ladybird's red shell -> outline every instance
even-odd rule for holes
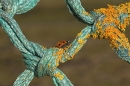
[[[56,44],[57,49],[58,48],[63,48],[67,46],[69,46],[67,45],[71,42],[64,40],[60,41]]]

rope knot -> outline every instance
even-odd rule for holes
[[[35,76],[38,77],[43,77],[45,75],[49,76],[53,76],[53,72],[59,64],[59,61],[57,62],[58,55],[55,55],[55,53],[59,50],[54,48],[50,48],[46,50],[43,57],[41,58],[40,59],[35,70]]]
[[[56,68],[59,64],[60,60],[59,59],[59,55],[56,55],[57,52],[59,52],[59,49],[53,48],[48,48],[50,49],[45,49],[44,53],[42,54],[44,55],[39,56],[41,55],[35,55],[23,53],[23,60],[25,64],[27,69],[33,71],[36,77],[42,77],[46,75],[47,76],[53,76],[53,72],[52,71],[56,69]]]

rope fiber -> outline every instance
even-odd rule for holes
[[[91,11],[90,13],[86,12],[81,3],[80,0],[65,0],[67,6],[71,14],[81,22],[86,24],[87,26],[79,33],[78,34],[74,40],[66,49],[54,47],[52,48],[46,48],[43,46],[39,44],[32,42],[27,39],[26,38],[22,32],[18,24],[13,17],[16,14],[21,14],[26,12],[34,8],[40,0],[1,0],[0,5],[0,26],[1,24],[3,30],[6,32],[14,46],[20,50],[23,56],[23,60],[26,66],[26,68],[17,78],[13,85],[14,86],[28,86],[34,77],[38,77],[49,76],[51,77],[55,85],[56,86],[74,86],[71,82],[63,72],[56,67],[58,67],[60,63],[64,63],[69,60],[73,59],[74,55],[81,49],[86,42],[89,37],[93,37],[94,39],[98,38],[99,39],[105,39],[109,40],[110,44],[110,45],[120,58],[130,63],[130,46],[129,42],[124,33],[125,32],[125,28],[129,25],[130,15],[130,2],[128,3],[122,4],[118,6],[114,6],[108,5],[108,8],[102,8],[95,10]]]

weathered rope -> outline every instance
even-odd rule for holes
[[[110,43],[110,45],[116,52],[119,57],[126,61],[130,63],[130,45],[128,39],[129,38],[126,38],[124,33],[125,31],[126,26],[129,25],[130,17],[130,2],[123,4],[122,4],[118,6],[114,6],[108,5],[108,8],[102,8],[92,11],[89,13],[84,10],[80,2],[80,0],[65,0],[70,11],[79,21],[87,23],[92,25],[90,25],[92,29],[90,34],[95,40],[95,38],[104,39],[108,39]],[[90,24],[90,19],[92,22]]]
[[[74,15],[73,16],[79,20],[80,21],[87,24],[93,24],[94,22],[94,18],[87,12],[85,10],[82,6],[80,0],[65,0],[66,3],[68,8],[69,8],[70,13]]]
[[[73,43],[73,45],[69,47],[65,51],[64,49],[52,48],[47,49],[40,45],[29,41],[25,37],[20,29],[20,28],[15,20],[6,12],[2,10],[0,10],[0,15],[1,19],[0,20],[2,28],[3,28],[10,38],[10,39],[15,46],[16,47],[20,50],[23,56],[23,59],[25,63],[27,68],[16,80],[14,84],[14,86],[19,86],[28,85],[34,76],[39,77],[41,77],[45,75],[51,76],[55,84],[55,85],[72,86],[73,86],[67,77],[60,70],[56,68],[59,64],[59,62],[63,63],[73,58],[74,54],[76,54],[80,48],[85,42],[87,38],[86,35],[91,32],[91,28],[89,27],[83,30],[82,32],[85,32],[85,34],[81,34],[78,36],[77,37]],[[84,42],[78,42],[82,39],[81,38],[85,40]],[[29,77],[25,75],[30,75],[30,77]]]
[[[104,39],[108,39],[112,48],[114,49],[119,57],[128,62],[130,62],[130,46],[127,38],[125,37],[124,32],[126,27],[129,23],[130,17],[130,10],[129,12],[130,7],[130,3],[123,4],[119,6],[113,6],[109,5],[108,9],[103,8],[96,10],[95,10],[90,13],[86,12],[82,6],[80,2],[80,0],[65,0],[70,12],[80,21],[87,24],[86,28],[85,28],[79,33],[78,34],[74,41],[66,48],[65,49],[59,48],[53,47],[55,48],[46,48],[36,43],[27,40],[16,21],[13,19],[13,15],[27,12],[35,6],[39,0],[1,0],[0,8],[0,24],[9,37],[11,41],[21,52],[23,56],[23,60],[26,66],[26,68],[24,72],[20,75],[18,77],[14,83],[14,86],[28,86],[34,76],[37,77],[49,76],[52,77],[53,81],[56,86],[73,86],[73,85],[63,72],[58,69],[57,66],[59,66],[59,63],[63,63],[71,59],[73,59],[74,55],[79,51],[86,42],[89,37],[91,36],[94,38]]]
[[[14,16],[14,14],[19,14],[24,13],[30,10],[36,6],[36,4],[41,0],[1,0],[1,4],[2,10],[3,10],[12,16]]]

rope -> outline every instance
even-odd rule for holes
[[[125,31],[126,26],[130,25],[129,24],[130,18],[130,2],[123,4],[122,4],[118,6],[114,6],[108,5],[108,8],[102,8],[92,11],[89,13],[85,11],[81,4],[80,0],[65,0],[68,8],[71,13],[72,14],[80,21],[87,24],[90,24],[92,29],[91,30],[90,37],[91,35],[94,39],[96,38],[101,39],[105,39],[109,40],[110,44],[110,45],[115,51],[119,57],[126,61],[130,63],[130,46],[129,42],[124,33]]]
[[[15,13],[16,14],[19,14],[24,13],[30,10],[35,7],[40,0],[1,0],[1,5],[2,9],[13,17]]]
[[[130,15],[130,10],[129,12],[130,7],[130,3],[123,4],[118,6],[114,6],[108,5],[108,8],[103,8],[95,10],[90,13],[86,12],[84,8],[82,6],[80,0],[65,0],[66,3],[68,8],[72,15],[73,15],[80,21],[88,25],[79,33],[78,34],[73,42],[66,48],[64,48],[66,49],[53,47],[54,48],[45,48],[45,47],[41,45],[27,40],[16,21],[13,18],[14,15],[24,13],[28,11],[34,7],[40,1],[38,0],[1,0],[0,8],[0,26],[1,24],[3,30],[6,32],[14,46],[20,50],[23,56],[23,60],[26,66],[26,67],[25,71],[18,76],[13,86],[28,86],[31,81],[32,81],[33,77],[37,77],[50,76],[56,86],[74,86],[71,82],[63,72],[56,67],[58,67],[60,63],[64,63],[69,60],[73,59],[74,55],[81,49],[86,42],[87,40],[90,36],[94,38],[105,39],[109,40],[111,46],[116,52],[119,57],[128,62],[130,62],[130,52],[129,54],[130,48],[129,43],[127,38],[126,38],[124,33],[125,31],[126,26],[129,25]]]

